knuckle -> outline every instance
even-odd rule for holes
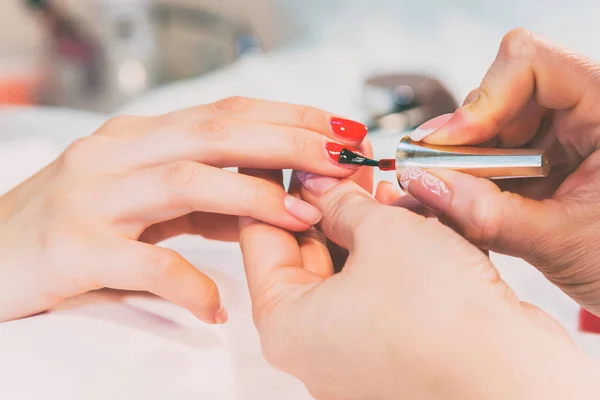
[[[172,276],[176,273],[179,262],[179,255],[173,251],[162,249],[156,249],[148,253],[148,258],[149,268],[145,269],[150,280],[161,279]]]
[[[299,107],[298,105],[297,116],[299,126],[310,126],[312,125],[313,117],[316,113],[316,109],[312,106],[300,105]]]
[[[213,281],[208,281],[203,291],[202,296],[203,300],[203,304],[209,305],[213,305],[219,303],[220,297],[219,291],[216,285]]]
[[[89,163],[92,158],[97,155],[105,143],[102,137],[96,136],[88,136],[76,140],[65,150],[60,159],[62,165],[68,168],[79,168]]]
[[[113,133],[114,130],[117,133],[126,128],[139,121],[140,117],[121,115],[123,116],[118,116],[110,118],[109,120],[104,123],[100,130],[102,132],[106,132]]]
[[[469,92],[464,101],[463,105],[467,105],[472,103],[476,101],[478,99],[480,90],[481,89],[477,88]]]
[[[225,139],[228,128],[231,121],[230,118],[224,117],[216,117],[211,119],[207,122],[202,122],[198,127],[198,131],[200,135],[212,141],[220,141]]]
[[[364,236],[369,235],[369,231],[374,228],[371,232],[371,237],[374,232],[381,232],[378,223],[384,219],[379,217],[381,212],[384,207],[362,207],[358,204],[370,201],[367,197],[361,193],[353,192],[346,192],[337,198],[336,202],[331,205],[329,209],[325,214],[328,215],[327,221],[331,221],[331,231],[342,232],[348,231],[348,226],[353,226],[352,234],[353,240],[361,241]]]
[[[473,211],[474,221],[471,226],[467,235],[481,247],[485,249],[489,249],[493,247],[502,230],[503,220],[502,207],[497,207],[495,202],[492,196],[488,196],[475,204]],[[518,201],[518,196],[508,192],[503,192],[498,195],[504,198],[508,197],[507,201]],[[502,202],[506,200],[499,199]]]
[[[233,96],[218,101],[214,103],[214,107],[219,111],[228,111],[241,112],[245,110],[250,100],[248,98],[241,96]]]
[[[500,48],[499,55],[505,58],[530,57],[534,56],[538,47],[538,42],[534,35],[528,30],[522,28],[518,28],[510,31],[503,37]]]
[[[246,204],[256,204],[265,200],[269,198],[273,193],[273,188],[271,184],[263,180],[257,180],[254,184],[250,185],[246,188],[244,197],[248,199]]]
[[[299,154],[304,154],[308,153],[311,148],[311,144],[314,145],[314,140],[313,142],[314,137],[307,132],[296,134],[291,135],[291,143],[293,147],[293,151]]]
[[[196,162],[191,161],[179,161],[172,164],[167,167],[164,176],[164,180],[168,186],[173,187],[180,188],[184,188],[189,186],[195,181],[196,175],[198,171]]]
[[[344,221],[347,221],[348,217],[355,217],[356,214],[349,211],[353,202],[357,200],[355,197],[357,193],[353,192],[348,192],[342,194],[335,203],[333,203],[327,213],[333,222],[333,229],[336,230],[343,228],[341,226]]]

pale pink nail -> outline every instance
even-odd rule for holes
[[[228,313],[224,306],[223,307],[222,303],[218,311],[216,312],[215,317],[215,323],[218,324],[225,324],[228,320]]]
[[[452,118],[453,114],[444,114],[428,121],[423,124],[417,128],[411,133],[410,138],[414,141],[419,141],[425,138],[441,128]]]
[[[313,174],[304,172],[296,172],[298,178],[304,187],[310,192],[316,195],[320,195],[326,192],[341,182],[339,179],[318,175]]]
[[[402,187],[408,191],[415,198],[428,207],[439,212],[445,213],[450,206],[451,198],[452,194],[447,184],[439,178],[419,167],[408,167],[402,171],[400,182]]]
[[[309,225],[315,225],[321,220],[322,216],[322,212],[310,204],[302,200],[290,195],[287,195],[284,201],[285,206],[288,211],[295,217],[299,220]]]

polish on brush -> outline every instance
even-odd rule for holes
[[[338,161],[341,164],[346,164],[376,167],[383,171],[392,171],[396,169],[396,159],[386,159],[376,160],[368,158],[360,153],[356,152],[346,149],[342,149]]]

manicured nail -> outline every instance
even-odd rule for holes
[[[339,179],[318,175],[313,174],[304,172],[296,172],[298,178],[304,187],[310,192],[316,195],[322,194],[326,192],[341,182]]]
[[[402,173],[400,182],[403,188],[407,190],[411,195],[428,207],[439,212],[444,213],[449,209],[451,198],[451,192],[447,184],[437,177],[423,169],[418,167],[407,167]]]
[[[328,155],[330,158],[336,165],[356,169],[360,166],[349,164],[340,164],[339,161],[340,154],[342,150],[346,149],[356,153],[363,155],[357,150],[352,148],[338,143],[332,142],[328,142],[325,147]]]
[[[308,203],[291,195],[287,195],[284,201],[285,206],[288,211],[296,218],[301,221],[307,224],[312,226],[317,224],[321,219],[323,215],[320,210]]]
[[[441,128],[452,118],[453,114],[444,114],[428,121],[423,124],[417,128],[411,133],[410,138],[414,141],[419,141],[425,138]]]
[[[228,320],[228,313],[227,311],[222,304],[221,305],[218,311],[216,312],[215,317],[215,323],[218,324],[225,324]]]
[[[369,129],[364,125],[358,122],[336,117],[331,118],[331,126],[334,133],[340,137],[352,141],[361,142],[365,137]]]
[[[587,333],[600,334],[600,318],[582,308],[580,311],[579,320],[579,328],[580,332]]]

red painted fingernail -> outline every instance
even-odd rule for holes
[[[369,129],[364,125],[358,122],[336,117],[331,118],[331,126],[334,133],[339,136],[345,139],[353,141],[360,142],[364,139]]]
[[[579,330],[584,333],[600,334],[600,318],[584,309],[581,308],[579,318]]]
[[[343,145],[339,143],[332,142],[328,142],[326,145],[326,149],[329,156],[331,160],[335,163],[339,165],[339,160],[340,154],[343,149],[347,149],[360,155],[363,155],[358,151],[348,146]],[[344,167],[350,167],[354,168],[359,167],[354,165],[345,164]]]

